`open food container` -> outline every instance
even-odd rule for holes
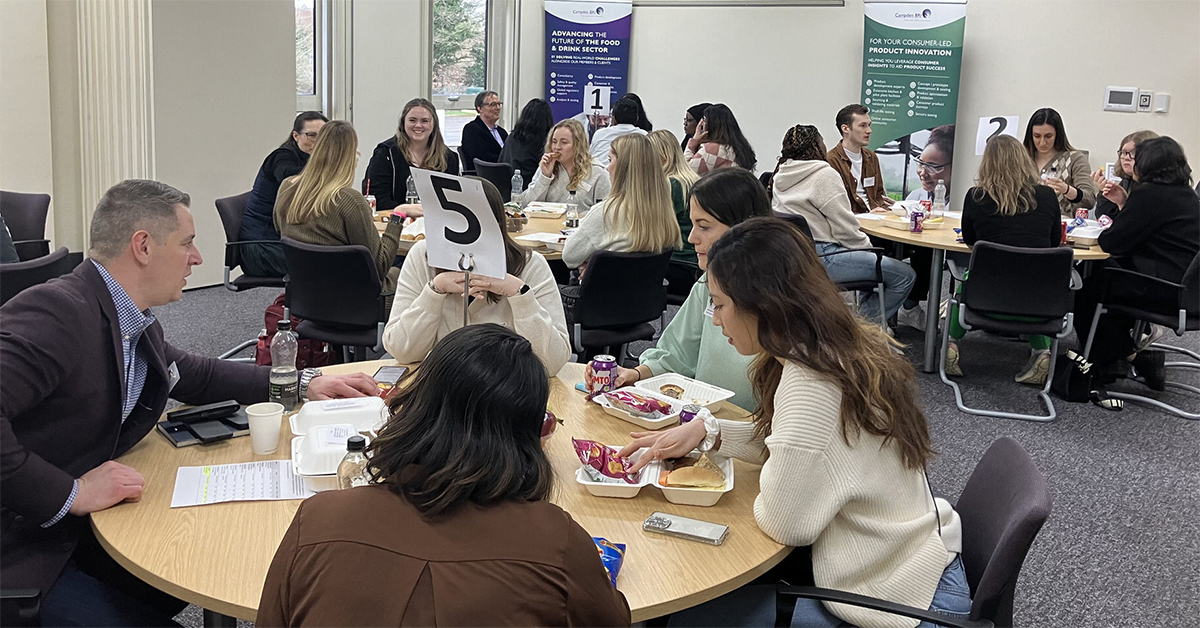
[[[724,494],[732,490],[734,486],[734,468],[733,459],[710,454],[710,459],[720,467],[725,476],[725,486],[719,489],[711,488],[671,487],[661,482],[668,464],[658,460],[651,461],[641,470],[636,483],[630,483],[608,477],[603,481],[595,481],[589,472],[589,468],[581,464],[576,473],[577,483],[584,486],[587,491],[594,496],[629,499],[637,496],[644,486],[652,485],[660,489],[667,500],[673,504],[707,507],[715,505]],[[643,448],[629,456],[630,461],[636,462],[647,449]],[[700,455],[695,451],[690,455]]]
[[[1098,225],[1094,226],[1089,225],[1087,226],[1080,226],[1073,228],[1070,232],[1068,237],[1074,240],[1075,243],[1086,246],[1093,246],[1098,244],[1098,239],[1104,228]]]
[[[715,386],[675,373],[664,374],[635,382],[635,387],[665,396],[685,404],[693,404],[702,406],[712,411],[719,409],[724,401],[733,397],[734,392]],[[678,397],[670,393],[682,390]]]
[[[527,204],[525,210],[531,217],[548,218],[561,218],[565,213],[567,209],[567,203],[562,203],[539,201],[534,201]]]
[[[294,436],[302,436],[314,427],[324,425],[352,424],[359,433],[367,433],[377,430],[386,420],[388,415],[384,400],[379,397],[364,397],[348,399],[337,399],[305,402],[299,411],[289,418],[290,428]]]
[[[678,423],[680,411],[686,403],[677,399],[673,399],[656,391],[639,388],[635,386],[626,386],[615,390],[628,391],[641,396],[655,399],[670,406],[670,413],[655,419],[639,416],[617,407],[613,406],[603,394],[599,394],[593,397],[591,401],[603,407],[605,412],[611,415],[650,430],[661,429]]]
[[[315,425],[307,435],[293,437],[291,444],[291,459],[294,473],[302,477],[307,488],[316,492],[338,489],[337,470],[347,451],[346,441],[350,436],[359,435],[354,424]],[[363,436],[369,442],[369,436]]]
[[[652,461],[639,472],[638,482],[630,483],[614,478],[607,478],[603,481],[593,480],[588,467],[581,463],[576,473],[577,483],[583,485],[590,494],[600,497],[622,498],[626,499],[634,497],[640,492],[641,488],[651,483],[653,477],[657,476],[661,467],[660,461]],[[643,448],[628,457],[631,462],[636,462],[647,449]]]
[[[908,230],[911,229],[911,222],[909,218],[900,216],[893,214],[887,214],[882,217],[880,223],[889,228]],[[922,223],[922,228],[926,230],[939,229],[943,227],[945,223],[944,217],[937,217],[935,218],[926,218]]]

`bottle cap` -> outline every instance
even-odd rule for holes
[[[290,324],[290,320],[285,319],[281,319],[277,324],[277,330],[290,331],[291,326]]]
[[[365,448],[365,439],[360,435],[349,436],[347,440],[347,452],[363,451]]]

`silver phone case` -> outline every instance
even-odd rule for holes
[[[643,522],[643,531],[662,534],[712,545],[721,545],[727,536],[729,527],[723,524],[718,524],[661,512],[654,512]]]

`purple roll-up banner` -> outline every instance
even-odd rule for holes
[[[546,98],[550,104],[556,121],[574,117],[587,125],[587,116],[608,117],[611,104],[627,91],[632,5],[631,0],[588,1],[584,0],[545,0],[546,51],[545,56]]]

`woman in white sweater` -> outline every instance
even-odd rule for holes
[[[759,404],[752,423],[708,418],[659,433],[637,433],[622,454],[648,447],[638,462],[682,456],[696,448],[763,464],[754,511],[760,529],[782,545],[811,547],[815,585],[965,617],[970,613],[970,595],[961,561],[961,523],[949,503],[933,497],[923,468],[934,454],[925,418],[918,406],[914,369],[903,356],[892,353],[893,342],[876,326],[865,324],[846,309],[805,237],[776,218],[754,218],[731,229],[709,249],[708,279],[716,324],[741,355],[755,355],[749,375]],[[774,586],[749,586],[674,616],[671,625],[774,625]],[[868,628],[912,628],[918,621],[854,606],[798,600],[792,626],[838,626],[842,621]]]
[[[861,230],[839,174],[825,160],[826,151],[821,137],[815,126],[795,125],[785,135],[780,158],[772,179],[772,208],[775,212],[800,215],[805,218],[812,232],[818,254],[832,280],[841,283],[875,279],[877,256],[872,252],[842,252],[851,249],[871,247],[871,242]],[[889,320],[895,315],[911,291],[916,275],[907,263],[888,257],[883,257],[881,267],[884,283],[884,312]],[[880,307],[877,292],[859,293],[859,311],[870,320],[878,320]]]
[[[590,155],[587,133],[581,123],[571,118],[560,122],[552,128],[546,140],[545,153],[542,157],[535,175],[525,192],[515,195],[513,200],[523,207],[534,201],[562,203],[570,202],[573,194],[580,207],[587,208],[606,198],[610,191],[609,173],[605,169],[594,164]]]
[[[491,182],[482,180],[485,194],[500,226],[503,235],[508,275],[502,280],[472,274],[469,286],[464,286],[464,273],[432,268],[427,261],[426,241],[419,241],[412,247],[401,270],[390,315],[384,331],[383,342],[385,349],[401,363],[415,363],[423,360],[439,339],[463,325],[463,292],[467,289],[474,300],[468,307],[470,324],[497,323],[527,338],[549,373],[556,374],[570,358],[571,350],[563,309],[553,275],[544,257],[517,244],[506,232],[502,196]]]

